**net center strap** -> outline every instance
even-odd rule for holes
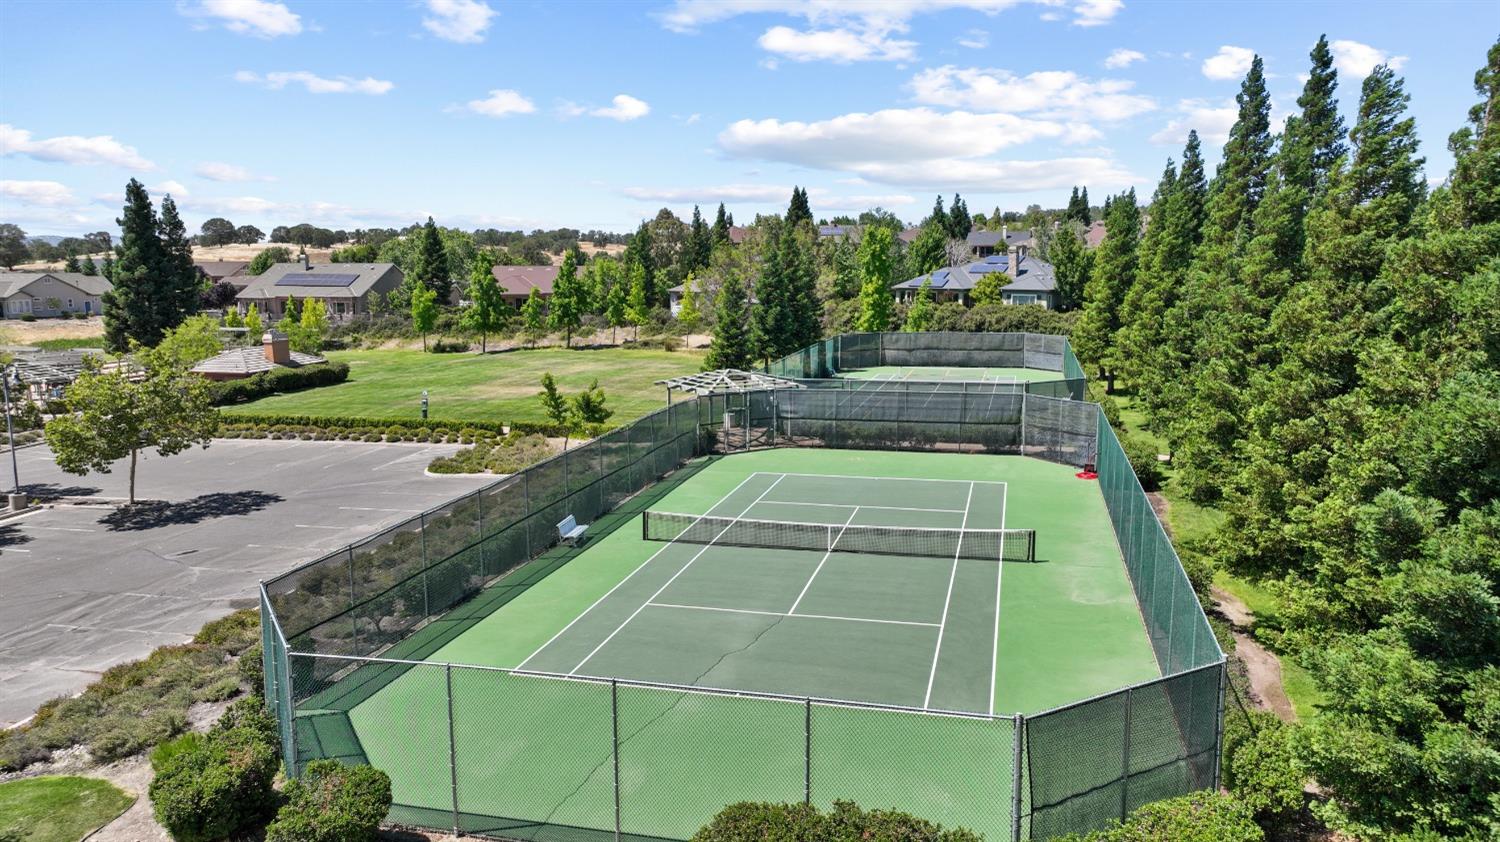
[[[665,512],[647,510],[642,518],[644,540],[759,548],[985,560],[1035,560],[1035,531],[1030,529],[974,529],[832,524],[763,520]]]

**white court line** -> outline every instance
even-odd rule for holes
[[[932,664],[923,705],[924,709],[930,707],[930,699],[941,650],[944,633],[959,561],[962,545],[956,548],[943,610],[939,627],[939,633]],[[971,481],[969,489],[969,496],[966,506],[964,518],[960,530],[966,528],[968,509],[972,501],[973,485]]]
[[[1001,563],[997,564],[997,583],[995,603],[995,616],[993,644],[992,668],[990,686],[989,711],[993,715],[995,707],[995,691],[998,675],[998,655],[999,649],[998,634],[1000,626],[1001,596],[1004,562],[1004,533],[1008,492],[1008,487],[1002,497],[1000,552],[1000,559]]]
[[[839,533],[831,543],[829,548],[822,557],[789,610],[787,614],[795,614],[797,607],[809,589],[817,575],[833,552],[833,546],[837,546],[837,542],[857,514],[859,507],[855,506]]]
[[[655,607],[767,616],[842,621],[937,628],[938,624],[924,622],[814,614],[799,614],[754,610],[667,603],[649,602],[648,606]]]
[[[896,477],[886,476],[882,477],[874,476],[826,474],[786,473],[781,476],[792,477],[802,477],[891,481],[914,482],[936,482],[983,485],[1006,485],[1006,481],[962,480],[955,480],[920,477]]]
[[[786,475],[780,475],[753,501],[707,544],[705,545],[645,602],[639,607],[569,672],[569,676],[575,673],[581,668],[649,604],[653,601],[713,545],[713,541],[724,534],[735,522],[746,513],[778,484]]]
[[[629,580],[658,556],[674,545],[669,542],[664,545],[619,582],[571,621],[519,664],[515,669],[520,669],[538,654],[549,646]],[[760,472],[755,472],[747,476],[737,485],[707,509],[710,512],[725,500],[730,497]]]
[[[902,511],[946,513],[963,513],[961,509],[926,508],[893,506],[863,505],[819,503],[799,501],[763,500],[760,505],[780,505],[867,509]]]

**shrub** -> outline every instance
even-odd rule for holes
[[[149,757],[153,772],[159,773],[173,762],[181,755],[190,752],[203,750],[208,737],[203,734],[195,732],[187,732],[175,738],[159,743],[151,752]]]
[[[348,379],[349,366],[341,361],[295,368],[278,367],[270,371],[237,380],[221,381],[210,384],[210,393],[215,405],[224,405],[247,401],[279,393],[292,392],[340,383]]]
[[[1147,804],[1132,812],[1124,821],[1113,828],[1088,834],[1057,837],[1052,842],[1263,842],[1265,835],[1251,816],[1251,811],[1232,797],[1215,792],[1204,791],[1177,798]]]
[[[276,750],[249,727],[212,732],[197,749],[184,751],[173,757],[151,782],[149,792],[156,818],[178,842],[213,842],[261,821],[275,805],[276,796],[272,785],[279,763]]]
[[[36,316],[30,313],[20,316],[20,320],[24,322],[36,322]]]
[[[979,842],[980,836],[964,828],[945,829],[940,825],[901,812],[881,810],[864,810],[851,802],[838,801],[830,813],[822,813],[815,807],[806,804],[738,803],[726,807],[692,837],[692,842],[837,842],[845,840],[899,840],[903,842]]]
[[[300,778],[289,783],[285,791],[286,802],[266,831],[266,842],[363,842],[374,838],[380,822],[389,811],[392,800],[390,779],[385,773],[367,765],[349,766],[330,760],[319,760],[310,763]]]
[[[242,652],[236,666],[239,677],[248,687],[251,694],[259,696],[264,692],[264,670],[263,665],[264,655],[262,645],[258,642]]]
[[[1283,824],[1302,808],[1304,802],[1303,783],[1307,777],[1298,760],[1293,743],[1295,729],[1271,713],[1255,711],[1240,717],[1237,712],[1226,712],[1222,769],[1225,787],[1250,809],[1261,824],[1269,827]]]
[[[279,750],[280,746],[280,738],[278,724],[259,695],[252,695],[239,699],[228,707],[212,729],[214,734],[221,734],[238,729],[243,729],[253,734],[260,740]]]
[[[447,353],[462,353],[470,350],[470,343],[462,340],[452,340],[440,339],[430,344],[430,352],[440,354]]]
[[[1137,436],[1127,434],[1122,438],[1121,445],[1144,490],[1153,491],[1160,487],[1163,475],[1156,448],[1144,439]]]

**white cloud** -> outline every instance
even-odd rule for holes
[[[189,194],[188,189],[182,184],[175,180],[165,180],[149,186],[149,192],[155,194],[170,194],[176,199],[181,199]]]
[[[153,170],[155,165],[140,155],[134,147],[124,145],[107,135],[89,137],[77,136],[61,136],[35,140],[30,132],[5,124],[0,124],[0,156],[23,155],[37,160],[82,165],[108,165],[137,170]]]
[[[1225,45],[1220,47],[1216,54],[1203,61],[1201,69],[1204,76],[1214,80],[1238,80],[1248,72],[1255,54],[1253,50],[1237,46]]]
[[[983,49],[989,47],[989,34],[987,31],[975,28],[971,28],[962,35],[957,38],[956,42],[961,46],[972,49]]]
[[[742,184],[728,184],[723,185],[675,188],[626,187],[621,192],[626,196],[634,199],[680,203],[710,204],[721,202],[780,202],[790,195],[792,187],[788,185]]]
[[[839,63],[874,60],[885,61],[907,61],[915,58],[915,42],[889,38],[890,31],[871,27],[859,32],[846,28],[800,31],[784,26],[774,26],[766,31],[757,42],[762,48],[785,58],[800,62],[824,60]]]
[[[1039,71],[1022,77],[1005,70],[954,67],[950,65],[921,71],[909,83],[918,101],[929,104],[1008,113],[1034,113],[1039,116],[1060,119],[1118,121],[1153,110],[1157,104],[1149,97],[1128,93],[1134,87],[1134,82],[1112,79],[1090,80],[1070,71]]]
[[[468,101],[466,106],[470,111],[487,116],[502,117],[512,114],[527,114],[535,112],[536,108],[532,101],[514,89],[491,89],[487,98]]]
[[[593,116],[621,121],[631,121],[646,116],[650,111],[650,105],[642,100],[626,94],[618,94],[612,98],[612,106],[589,109],[587,113]]]
[[[80,204],[69,188],[62,184],[54,181],[32,180],[0,180],[0,196],[17,201],[21,204],[48,207],[72,207]]]
[[[1329,45],[1333,56],[1335,68],[1340,74],[1356,80],[1363,80],[1377,65],[1386,64],[1393,70],[1400,70],[1408,60],[1407,56],[1393,56],[1375,47],[1351,40],[1334,40]]]
[[[394,88],[394,83],[369,77],[360,79],[347,76],[323,77],[307,71],[258,73],[241,70],[234,75],[235,80],[243,83],[260,85],[268,89],[279,90],[293,83],[301,84],[310,93],[316,94],[339,93],[353,93],[369,95],[382,95]]]
[[[1075,14],[1074,25],[1086,27],[1098,26],[1110,22],[1117,13],[1123,9],[1124,5],[1123,0],[1082,0],[1072,7]]]
[[[1204,142],[1220,146],[1227,140],[1228,134],[1238,116],[1238,110],[1234,101],[1212,102],[1204,100],[1187,99],[1179,102],[1177,108],[1181,116],[1173,120],[1150,137],[1150,141],[1156,144],[1180,148],[1185,142],[1189,131],[1196,129]]]
[[[1113,160],[1097,157],[1080,157],[1039,160],[941,159],[916,162],[859,164],[856,169],[867,178],[890,184],[931,189],[1003,193],[1020,193],[1064,188],[1074,184],[1098,185],[1102,190],[1118,190],[1135,184],[1140,180]]]
[[[256,176],[244,167],[221,162],[203,162],[196,167],[194,171],[197,176],[213,181],[224,182],[274,181],[274,178],[267,176]]]
[[[1131,63],[1145,61],[1146,57],[1143,53],[1135,50],[1123,48],[1117,48],[1111,52],[1104,62],[1105,67],[1111,69],[1118,69],[1128,67]]]
[[[303,29],[300,16],[294,13],[283,3],[264,0],[203,0],[195,5],[179,4],[179,11],[188,17],[213,19],[232,32],[266,38],[299,34]]]
[[[486,31],[497,12],[486,3],[473,0],[426,0],[426,7],[431,16],[423,17],[422,26],[441,39],[461,43],[479,43],[484,41]]]

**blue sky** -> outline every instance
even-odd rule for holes
[[[1096,203],[1108,192],[1134,186],[1145,196],[1191,127],[1200,130],[1214,159],[1233,116],[1233,97],[1252,53],[1264,55],[1278,121],[1294,107],[1310,47],[1325,32],[1339,56],[1341,104],[1352,120],[1359,80],[1376,62],[1389,61],[1406,80],[1431,181],[1441,181],[1451,161],[1444,142],[1474,101],[1471,79],[1500,28],[1498,3],[1170,3],[1135,0],[718,0],[649,0],[639,3],[512,3],[501,0],[74,2],[0,2],[0,217],[38,235],[114,230],[125,181],[132,176],[177,199],[191,227],[214,215],[263,228],[306,221],[330,227],[397,226],[432,215],[443,225],[627,230],[665,205],[683,214],[724,201],[739,221],[783,209],[793,184],[807,186],[817,217],[881,205],[912,221],[926,215],[935,193],[962,192],[972,211],[1063,205],[1072,184],[1087,184]]]

